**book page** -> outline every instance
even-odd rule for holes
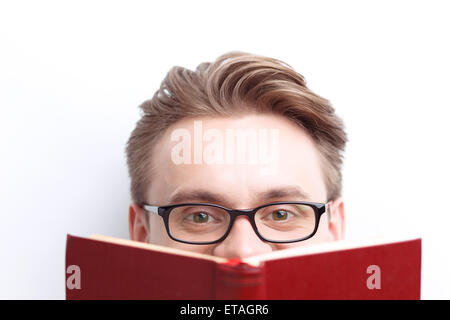
[[[145,249],[155,251],[178,255],[187,256],[195,258],[210,260],[214,261],[218,263],[223,263],[227,261],[227,259],[210,255],[174,248],[136,241],[125,239],[118,238],[102,235],[92,235],[88,238],[90,239],[113,243],[117,244]]]
[[[294,247],[267,253],[243,259],[243,262],[253,265],[257,265],[264,261],[287,258],[289,257],[306,255],[343,250],[355,248],[367,247],[372,246],[392,243],[406,241],[421,238],[417,236],[418,237],[398,238],[400,237],[393,238],[377,237],[358,240],[341,240],[315,244],[301,247]]]

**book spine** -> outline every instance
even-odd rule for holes
[[[218,300],[259,300],[266,299],[266,290],[264,272],[265,268],[263,263],[258,266],[252,266],[242,262],[238,259],[231,259],[226,263],[221,263],[216,265],[215,284],[215,298]]]

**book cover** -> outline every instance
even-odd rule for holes
[[[68,235],[66,247],[66,299],[121,299],[184,300],[241,299],[246,300],[275,299],[420,299],[421,261],[421,239],[415,239],[396,241],[376,240],[368,240],[360,242],[340,241],[306,247],[300,247],[281,250],[245,259],[227,259],[134,241],[102,236],[94,236],[87,238]]]

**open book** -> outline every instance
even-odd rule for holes
[[[139,242],[97,235],[85,238],[68,235],[66,250],[66,299],[181,299],[185,300],[220,299],[420,299],[421,259],[421,239],[389,241],[385,240],[337,241],[308,246],[285,249],[244,259],[227,259]]]

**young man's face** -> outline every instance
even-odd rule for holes
[[[185,119],[170,127],[155,147],[151,155],[153,161],[148,171],[152,178],[150,187],[147,192],[146,202],[157,206],[186,203],[211,203],[234,209],[247,209],[278,201],[305,201],[323,203],[327,202],[327,195],[321,158],[313,141],[305,131],[285,118],[274,115],[246,115],[246,116],[227,118],[205,118]],[[318,242],[342,239],[344,231],[344,207],[342,199],[337,199],[331,203],[331,215],[328,220],[327,213],[322,214],[317,233],[308,240],[286,244],[277,244],[263,241],[256,234],[248,217],[243,215],[237,217],[227,238],[219,243],[204,245],[185,244],[171,239],[167,234],[162,217],[157,214],[150,213],[149,226],[145,223],[144,210],[135,203],[130,204],[129,217],[129,226],[131,239],[228,258],[242,258],[294,246],[302,246]],[[249,143],[240,148],[236,138],[233,145],[230,137],[237,135]]]

